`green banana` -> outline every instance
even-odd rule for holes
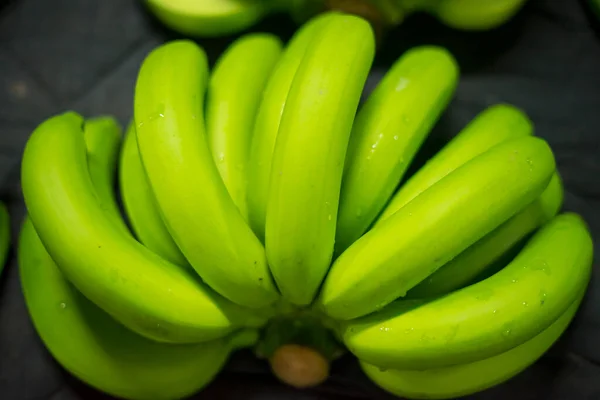
[[[229,353],[237,347],[249,345],[256,340],[256,331],[244,330],[227,337],[204,343],[191,345],[166,345],[149,340],[135,334],[117,322],[82,295],[63,277],[59,269],[45,249],[30,220],[26,218],[21,231],[19,245],[19,261],[21,281],[27,307],[34,325],[44,344],[59,363],[74,375],[88,384],[111,395],[133,399],[171,399],[189,395],[206,385],[222,367]],[[116,161],[121,139],[119,126],[110,116],[86,120],[84,135],[87,147],[89,174],[99,199],[107,208],[108,214],[116,220],[121,220],[112,190]]]
[[[454,399],[479,392],[504,382],[526,369],[536,361],[555,343],[568,327],[579,307],[580,300],[577,300],[550,326],[525,343],[498,355],[478,361],[449,367],[425,370],[386,370],[364,362],[359,363],[367,376],[376,384],[385,390],[397,396],[413,399]]]
[[[85,296],[124,325],[139,334],[158,341],[176,343],[205,341],[224,336],[243,325],[260,326],[265,320],[221,298],[187,272],[153,253],[137,241],[115,222],[116,217],[104,206],[92,184],[87,163],[86,143],[83,136],[84,119],[73,111],[49,118],[37,127],[27,142],[22,161],[22,188],[28,213],[44,246],[67,279]]]
[[[520,137],[533,135],[533,126],[527,115],[515,107],[507,104],[497,104],[489,107],[480,113],[452,140],[401,186],[374,224],[376,226],[389,217],[420,194],[460,166],[498,144],[507,140]]]
[[[493,29],[503,24],[514,16],[525,4],[526,0],[496,0],[492,1],[470,0],[445,0],[426,3],[424,10],[428,12],[436,17],[445,24],[452,28],[471,31],[478,30],[488,30]]]
[[[309,45],[299,66],[288,95],[278,134],[273,157],[266,220],[266,250],[272,273],[284,298],[296,305],[306,305],[311,302],[329,267],[333,253],[339,194],[346,150],[354,117],[374,55],[375,41],[369,22],[354,16],[337,14],[328,18]]]
[[[590,278],[593,253],[593,243],[585,222],[577,214],[565,213],[556,217],[537,232],[509,265],[488,279],[428,302],[411,301],[418,305],[409,309],[400,301],[377,313],[344,324],[341,329],[341,336],[348,349],[363,361],[385,368],[418,370],[445,367],[477,361],[505,352],[532,338],[559,317],[585,289]]]
[[[270,4],[264,0],[145,0],[148,8],[164,25],[185,35],[197,36],[214,37],[232,34],[246,29],[258,22],[272,11]]]
[[[247,219],[248,212],[246,203],[247,167],[253,126],[262,95],[267,81],[282,51],[282,44],[280,39],[270,34],[248,34],[235,41],[219,59],[210,78],[208,87],[206,120],[208,141],[220,174],[231,197],[243,216]]]
[[[7,209],[6,205],[2,202],[0,202],[0,274],[1,274],[5,266],[10,248],[10,216]]]
[[[454,94],[459,71],[455,59],[444,49],[432,46],[420,46],[407,51],[392,67],[368,99],[358,115],[353,127],[347,153],[341,191],[335,241],[336,253],[341,253],[364,233],[387,202],[403,176],[417,151]]]
[[[161,257],[177,265],[191,268],[189,264],[173,240],[164,223],[145,174],[144,168],[141,161],[138,149],[135,126],[132,120],[127,129],[120,158],[119,179],[121,196],[126,214],[134,232],[139,241],[144,244],[147,248]]]
[[[537,198],[547,186],[555,169],[555,162],[551,149],[545,141],[536,137],[523,137],[504,142],[470,161],[438,182],[381,224],[364,235],[335,261],[323,285],[319,306],[331,317],[344,320],[359,317],[379,309],[401,296],[477,241],[497,227]]]
[[[208,75],[208,66],[205,53],[199,46],[188,40],[176,40],[160,46],[152,51],[143,62],[136,82],[134,108],[138,146],[147,177],[168,230],[185,257],[205,282],[221,295],[234,302],[255,309],[272,305],[279,297],[268,268],[264,247],[247,224],[231,198],[217,168],[209,148],[203,121],[203,103]]]
[[[514,247],[529,234],[553,218],[560,210],[564,196],[562,184],[559,175],[555,172],[548,186],[539,198],[452,260],[443,266],[423,281],[407,292],[406,298],[431,297],[448,293],[467,285]]]
[[[273,154],[279,127],[293,79],[309,44],[320,25],[324,24],[327,19],[336,13],[329,13],[315,17],[302,26],[294,35],[285,48],[266,85],[255,122],[248,165],[248,176],[247,199],[250,225],[258,237],[264,242],[266,213]]]

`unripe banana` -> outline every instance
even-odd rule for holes
[[[552,219],[559,211],[562,205],[564,194],[560,177],[556,171],[548,186],[539,198],[449,262],[443,266],[419,284],[407,292],[406,298],[423,298],[437,296],[447,293],[465,286],[485,272],[486,268],[493,265],[518,244],[529,234]]]
[[[231,198],[220,176],[207,142],[203,118],[203,103],[208,77],[208,66],[205,52],[192,41],[180,40],[165,44],[153,50],[143,62],[138,77],[135,92],[134,110],[138,145],[148,180],[169,232],[185,257],[206,283],[223,296],[236,303],[252,308],[266,307],[280,297],[270,275],[263,246],[247,224]]]
[[[340,254],[365,232],[390,198],[424,140],[452,97],[456,86],[459,71],[455,59],[444,49],[432,46],[422,46],[409,50],[396,62],[367,100],[356,119],[349,143],[342,183],[335,241],[336,254]]]
[[[247,182],[247,167],[252,133],[256,115],[265,86],[282,51],[282,44],[279,38],[270,34],[248,34],[235,41],[219,59],[210,78],[208,87],[206,123],[209,144],[220,174],[231,197],[246,220],[248,215],[246,190]]]
[[[83,133],[84,120],[76,113],[69,112],[50,118],[37,127],[27,142],[22,161],[22,188],[28,213],[43,244],[66,278],[85,296],[128,328],[146,337],[163,342],[199,342],[221,337],[244,325],[260,326],[264,320],[218,296],[197,279],[177,266],[157,256],[123,230],[112,213],[104,207],[92,183],[87,164],[86,144]]]
[[[425,10],[437,17],[440,21],[453,28],[472,31],[475,30],[489,30],[497,27],[513,17],[524,5],[527,0],[496,0],[492,1],[470,0],[444,0],[431,3],[425,3]]]
[[[228,336],[199,344],[177,345],[159,343],[137,335],[113,319],[76,290],[63,276],[59,269],[45,250],[30,220],[26,219],[21,232],[19,243],[19,261],[21,282],[28,311],[36,330],[45,346],[62,367],[79,379],[97,389],[117,397],[136,400],[155,399],[169,400],[188,396],[206,386],[222,368],[230,352],[240,347],[250,346],[258,338],[255,330],[243,330]]]
[[[504,142],[460,167],[417,197],[377,227],[366,233],[335,261],[321,290],[320,304],[324,311],[333,318],[346,320],[362,316],[381,308],[401,296],[449,261],[535,200],[547,186],[555,169],[555,162],[551,149],[544,140],[534,137],[523,137]]]
[[[255,123],[248,166],[248,177],[247,200],[249,215],[249,223],[256,234],[264,243],[266,212],[273,154],[279,127],[293,79],[314,34],[325,21],[337,13],[328,13],[313,18],[301,27],[294,35],[285,48],[265,88]]]
[[[583,292],[590,279],[593,254],[593,243],[585,222],[577,214],[565,213],[556,217],[537,232],[513,261],[498,273],[483,281],[428,302],[403,300],[369,316],[346,323],[341,329],[341,335],[349,350],[365,362],[385,368],[419,370],[445,367],[472,362],[495,356],[520,345],[551,325]]]
[[[311,302],[329,267],[332,258],[340,188],[345,155],[354,117],[374,55],[375,42],[372,30],[367,21],[354,16],[339,14],[328,18],[309,45],[292,83],[280,125],[274,153],[266,218],[266,250],[272,273],[283,296],[295,305],[306,305]]]
[[[501,354],[475,362],[448,367],[424,370],[401,370],[383,369],[364,362],[360,363],[363,370],[372,381],[385,390],[397,396],[412,399],[456,399],[482,391],[507,381],[533,364],[553,345],[566,330],[575,315],[580,303],[580,299],[572,304],[552,325],[526,342]]]
[[[134,121],[129,124],[126,133],[120,158],[119,178],[121,196],[128,219],[138,240],[150,250],[165,259],[177,265],[190,268],[189,264],[173,240],[164,223],[150,187],[139,154]]]
[[[168,27],[184,35],[215,37],[237,33],[252,26],[271,12],[271,3],[264,0],[196,0],[192,1],[180,0],[145,0],[148,7],[160,21]]]
[[[400,187],[377,220],[374,226],[378,225],[428,188],[462,165],[500,143],[513,138],[533,135],[533,126],[527,115],[515,107],[507,104],[497,104],[487,108],[476,116],[465,128]]]

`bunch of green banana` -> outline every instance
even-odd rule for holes
[[[377,30],[389,30],[399,25],[409,16],[416,13],[426,13],[436,18],[442,23],[455,29],[471,31],[479,31],[493,29],[507,22],[522,8],[527,0],[496,0],[492,1],[470,0],[145,0],[146,7],[162,24],[184,35],[200,37],[215,37],[235,34],[250,28],[269,16],[276,15],[289,15],[295,23],[301,25],[318,14],[330,11],[340,11],[357,15],[369,20]]]
[[[557,340],[575,315],[589,281],[593,246],[582,217],[562,212],[563,184],[550,146],[535,134],[527,114],[509,104],[497,104],[484,110],[411,177],[404,177],[415,155],[454,95],[460,69],[450,52],[432,45],[415,48],[402,55],[361,106],[360,100],[375,51],[375,31],[366,19],[340,12],[327,12],[309,20],[287,44],[268,34],[245,35],[231,44],[210,71],[204,50],[193,41],[179,40],[163,44],[148,54],[139,71],[134,96],[134,116],[122,138],[120,125],[109,116],[87,119],[72,111],[53,116],[38,126],[27,143],[22,162],[22,186],[28,213],[18,244],[22,286],[35,328],[54,357],[77,377],[100,390],[126,399],[179,398],[198,390],[212,380],[235,348],[253,346],[257,356],[268,359],[276,376],[295,387],[309,387],[326,380],[330,363],[346,349],[358,358],[368,377],[389,392],[413,398],[454,398],[501,383],[534,362]],[[116,176],[124,210],[122,217],[113,185]]]

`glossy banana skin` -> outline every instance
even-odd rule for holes
[[[167,229],[185,257],[206,283],[218,293],[236,303],[255,309],[269,306],[279,298],[268,268],[264,247],[247,224],[231,198],[215,164],[207,141],[204,123],[203,103],[208,77],[208,66],[205,52],[193,42],[186,40],[171,41],[155,49],[144,60],[136,82],[134,109],[138,146],[144,168]]]
[[[324,283],[319,302],[323,310],[333,318],[345,320],[362,316],[381,308],[392,301],[405,295],[407,291],[536,199],[547,186],[555,169],[555,162],[551,149],[544,140],[534,137],[522,137],[502,143],[460,167],[402,208],[386,221],[363,236],[335,261]]]
[[[286,46],[265,87],[255,121],[248,166],[248,175],[247,198],[249,223],[256,234],[264,243],[266,214],[271,175],[271,168],[277,136],[289,93],[295,74],[314,35],[321,25],[326,22],[329,17],[336,14],[331,13],[318,16],[310,20],[297,31]]]
[[[329,267],[333,252],[339,196],[345,156],[353,121],[364,85],[374,56],[375,42],[372,29],[366,21],[357,17],[341,14],[332,17],[321,27],[306,51],[293,80],[279,128],[273,159],[266,218],[266,250],[272,273],[284,298],[295,305],[307,305],[311,302]]]
[[[408,51],[396,62],[367,100],[360,111],[354,124],[345,164],[336,233],[336,254],[340,254],[363,234],[381,211],[398,185],[416,153],[454,94],[459,73],[458,66],[451,54],[444,49],[432,46],[421,46]]]
[[[282,41],[272,34],[247,34],[235,41],[219,59],[211,75],[208,87],[206,120],[208,141],[220,174],[231,197],[246,220],[248,215],[246,190],[247,184],[247,167],[255,119],[265,86],[282,51]]]
[[[27,307],[34,326],[48,350],[60,364],[78,378],[90,385],[109,394],[123,398],[136,399],[170,399],[184,397],[198,390],[210,382],[223,365],[231,351],[237,347],[252,344],[258,334],[252,330],[244,330],[230,336],[199,344],[187,345],[162,344],[137,335],[113,319],[74,288],[64,277],[44,247],[30,219],[26,218],[21,230],[18,253],[21,282]],[[90,176],[99,199],[109,207],[116,205],[112,190],[115,169],[120,140],[120,129],[113,118],[102,117],[86,121],[85,138],[87,146]],[[111,213],[117,220],[120,214],[111,208]]]
[[[457,168],[500,143],[510,139],[533,135],[533,125],[525,113],[513,106],[506,104],[497,104],[487,108],[476,116],[465,128],[400,187],[376,221],[376,226],[389,217],[413,199]]]
[[[473,394],[507,381],[527,368],[543,355],[560,337],[566,330],[575,315],[581,300],[578,299],[551,325],[531,339],[516,347],[498,355],[478,361],[449,367],[425,370],[386,370],[364,362],[360,363],[363,370],[371,380],[385,390],[397,396],[413,399],[454,399]]]
[[[135,129],[135,125],[132,121],[127,128],[120,157],[119,176],[120,191],[125,211],[137,239],[149,249],[158,255],[174,264],[185,267],[190,268],[189,264],[171,237],[163,221],[146,176],[139,154]]]
[[[22,163],[22,188],[29,216],[44,246],[64,275],[80,292],[122,324],[141,335],[162,342],[181,343],[205,341],[221,337],[246,324],[258,326],[265,321],[220,297],[194,277],[177,266],[159,257],[134,239],[104,204],[92,184],[87,163],[87,150],[83,133],[84,119],[72,111],[49,118],[36,128],[25,147]]]
[[[442,295],[464,287],[483,274],[504,256],[513,249],[530,234],[553,218],[561,208],[564,196],[564,191],[560,177],[556,171],[548,186],[539,198],[519,212],[497,228],[432,274],[426,279],[407,292],[406,298],[426,298]]]
[[[444,1],[431,2],[431,6],[426,5],[423,9],[436,17],[442,22],[452,28],[470,31],[479,31],[493,29],[503,24],[514,16],[525,4],[527,0],[497,0],[492,2],[488,1],[472,0],[444,0]]]
[[[256,1],[252,0],[197,0],[193,1],[179,0],[146,0],[146,4],[150,11],[164,24],[168,27],[186,35],[209,37],[217,37],[236,33],[248,28],[255,24],[272,11],[268,3],[263,0]]]
[[[557,319],[581,294],[589,282],[593,253],[593,243],[587,227],[579,215],[571,213],[565,213],[556,217],[536,233],[513,261],[499,272],[480,282],[449,294],[429,301],[399,301],[372,315],[344,324],[341,335],[345,344],[361,360],[386,368],[419,370],[445,367],[472,362],[495,356],[511,349],[530,339]]]

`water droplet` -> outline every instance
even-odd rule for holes
[[[395,90],[397,91],[401,91],[407,87],[409,83],[409,80],[405,78],[400,78],[397,83]]]
[[[523,303],[522,301],[522,305],[525,307],[529,306],[528,305],[528,303],[524,301]]]
[[[498,310],[496,308],[494,311],[493,309],[493,314],[497,314]]]
[[[406,329],[404,332],[404,334],[410,334],[414,332],[414,328],[409,328],[411,329]]]
[[[398,135],[394,135],[393,138],[394,140],[398,140],[399,138],[399,136]]]
[[[387,368],[379,367],[379,371],[383,373],[387,371]]]
[[[516,279],[512,279],[511,283],[512,281],[512,283],[516,283],[519,281]]]
[[[331,221],[332,220],[332,216],[330,213],[328,216],[328,220]]]
[[[385,332],[387,332],[391,329],[388,327],[380,327],[380,331]]]
[[[65,302],[61,302],[60,304],[60,308],[63,309],[65,309],[67,306]]]
[[[509,328],[507,328],[503,330],[502,333],[503,336],[506,337],[510,336],[511,332],[511,329]]]
[[[223,163],[225,159],[225,156],[223,152],[222,151],[219,155],[218,159],[219,163]]]
[[[373,150],[374,149],[376,148],[378,143],[375,143],[371,146]]]

